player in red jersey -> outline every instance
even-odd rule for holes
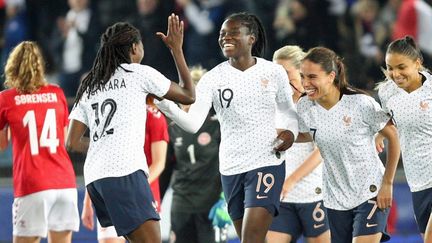
[[[10,138],[12,138],[14,199],[13,208],[13,239],[14,243],[29,242],[39,242],[41,237],[48,237],[49,242],[71,242],[72,236],[72,231],[78,231],[79,225],[79,218],[77,204],[77,193],[74,173],[71,161],[65,149],[65,133],[68,123],[68,112],[66,100],[63,92],[59,87],[47,83],[44,76],[44,61],[39,48],[34,42],[26,41],[21,43],[11,52],[5,68],[5,86],[10,89],[0,92],[0,150],[6,149]]]

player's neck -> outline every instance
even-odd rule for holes
[[[229,61],[230,65],[239,70],[244,71],[251,67],[255,65],[257,61],[253,56],[246,56],[248,57],[230,58]]]
[[[333,88],[329,90],[329,92],[320,99],[317,101],[321,106],[327,110],[329,110],[337,104],[342,97],[341,94],[340,90],[336,88]]]

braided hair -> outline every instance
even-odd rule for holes
[[[74,103],[77,104],[86,91],[89,97],[94,92],[107,83],[118,67],[128,71],[121,67],[120,64],[125,63],[131,63],[130,52],[134,43],[139,43],[141,40],[141,36],[139,30],[132,25],[126,22],[119,22],[109,27],[102,35],[100,42],[100,47],[98,51],[92,67],[89,72],[82,81],[78,90]]]
[[[227,17],[226,19],[237,21],[238,21],[244,26],[249,29],[250,33],[254,35],[256,38],[256,40],[252,48],[252,55],[255,56],[259,57],[263,57],[265,53],[265,49],[267,44],[266,34],[262,23],[258,17],[256,15],[245,12],[241,12],[239,13],[235,13]]]

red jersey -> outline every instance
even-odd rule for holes
[[[164,141],[169,142],[168,126],[166,120],[164,116],[160,111],[155,108],[148,106],[147,110],[147,114],[146,129],[144,150],[146,157],[148,166],[152,165],[151,150],[151,143],[159,141]],[[160,212],[160,208],[161,202],[160,196],[159,179],[155,179],[150,185],[154,198],[157,203],[157,211]]]
[[[76,188],[75,175],[71,161],[65,149],[64,129],[68,124],[68,109],[66,99],[63,92],[58,86],[52,85],[48,85],[40,88],[37,92],[29,94],[20,94],[14,89],[5,90],[0,93],[0,130],[9,125],[11,132],[13,156],[13,174],[14,196],[19,197],[44,190],[53,189]]]

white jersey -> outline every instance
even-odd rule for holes
[[[128,175],[138,170],[144,170],[148,175],[148,168],[144,151],[145,127],[147,114],[146,103],[146,96],[150,93],[160,97],[164,96],[168,91],[171,82],[160,73],[154,69],[148,66],[137,64],[122,64],[122,67],[128,71],[118,68],[106,85],[93,94],[88,98],[88,93],[84,93],[80,101],[73,109],[70,115],[70,119],[75,119],[87,125],[90,131],[90,144],[84,166],[84,177],[86,185],[96,180],[108,177],[118,177]]]
[[[398,129],[405,174],[411,191],[414,192],[424,190],[432,187],[432,155],[431,151],[432,147],[432,74],[425,72],[420,72],[426,79],[421,87],[414,91],[409,93],[398,87],[393,81],[389,80],[381,86],[378,93],[384,110],[394,117],[393,119]]]
[[[212,104],[216,112],[221,128],[221,140],[219,152],[221,174],[226,175],[240,174],[261,167],[279,165],[284,158],[283,153],[279,156],[273,152],[274,141],[277,136],[276,128],[290,129],[297,136],[298,127],[296,111],[292,98],[292,91],[285,71],[281,66],[257,57],[257,63],[243,72],[233,67],[227,62],[222,63],[203,75],[196,88],[196,101],[186,114],[171,102],[164,101],[159,103],[158,107],[181,127],[189,132],[196,132],[202,125]]]
[[[282,202],[295,203],[309,203],[319,201],[323,199],[322,192],[322,162],[317,167],[306,176],[296,183],[292,190],[288,192],[286,197],[283,197]],[[309,142],[307,143],[294,143],[292,147],[287,150],[285,154],[286,178],[287,178],[299,167],[304,163],[305,159],[309,157],[312,151],[314,151],[315,146],[313,142]]]
[[[340,101],[328,111],[317,103],[305,97],[298,102],[299,126],[300,132],[309,132],[316,142],[324,160],[323,175],[323,189],[324,205],[328,208],[338,210],[349,210],[376,196],[380,187],[384,172],[384,167],[376,151],[374,140],[374,135],[384,127],[390,118],[373,98],[362,94],[355,94],[351,95],[343,95]]]

